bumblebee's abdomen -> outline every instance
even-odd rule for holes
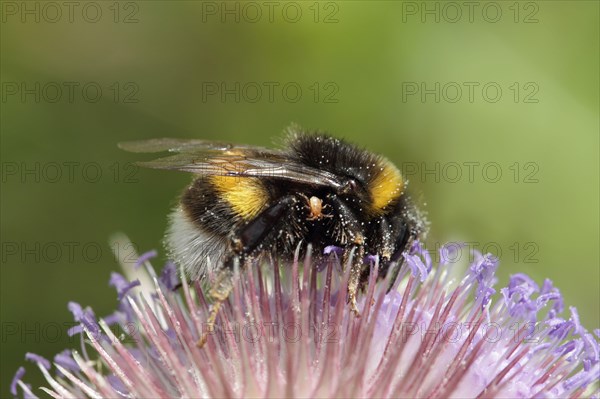
[[[214,188],[221,200],[228,204],[236,215],[241,218],[247,220],[254,218],[267,206],[269,199],[268,193],[259,178],[223,176],[217,176],[210,177],[210,183]]]
[[[238,227],[257,216],[262,210],[266,208],[269,202],[268,192],[259,179],[253,178],[221,176],[210,176],[196,179],[184,192],[181,198],[181,207],[194,224],[208,232],[222,236],[228,235]]]

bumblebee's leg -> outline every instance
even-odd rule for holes
[[[293,215],[293,207],[300,202],[295,196],[287,196],[282,198],[275,204],[244,225],[230,236],[230,255],[225,260],[222,268],[218,273],[214,287],[208,292],[212,303],[207,321],[207,332],[203,333],[196,345],[201,348],[206,342],[209,334],[213,331],[217,316],[223,302],[227,299],[233,288],[234,264],[236,258],[242,266],[247,257],[261,248],[262,244],[268,235],[283,228],[288,221],[286,215]]]
[[[295,195],[289,195],[279,199],[276,204],[266,209],[256,217],[247,223],[234,233],[231,239],[231,252],[242,261],[248,256],[260,249],[269,235],[276,231],[284,229],[289,222],[290,218],[297,214],[294,207],[301,202]]]
[[[408,247],[411,241],[410,227],[402,220],[401,216],[395,215],[389,222],[392,232],[391,237],[394,238],[392,245],[393,250],[389,259],[384,263],[383,276],[387,274],[389,270],[390,264],[395,262],[397,263],[393,269],[389,284],[388,291],[393,287],[396,279],[404,263],[404,259],[402,257],[402,253],[409,248]]]
[[[219,270],[215,280],[214,285],[209,291],[208,295],[212,302],[210,308],[206,324],[207,331],[202,333],[201,337],[196,344],[199,348],[203,347],[207,341],[208,335],[212,334],[218,313],[221,307],[223,302],[227,299],[233,288],[233,265],[229,266],[227,265]]]
[[[374,247],[376,253],[380,255],[382,263],[390,261],[395,251],[395,238],[393,229],[389,221],[385,216],[381,216],[373,222],[373,235],[371,236],[376,243]]]
[[[360,312],[357,306],[357,295],[360,283],[360,279],[363,267],[364,249],[364,245],[355,245],[349,250],[345,251],[343,259],[343,263],[347,263],[347,259],[354,248],[354,254],[353,256],[348,284],[348,300],[351,310],[355,315],[356,317],[360,317]]]
[[[391,263],[398,261],[405,248],[408,238],[408,228],[402,219],[394,215],[382,216],[371,221],[369,231],[367,236],[369,241],[374,244],[370,248],[380,256],[380,269],[379,274],[383,279],[387,274]]]
[[[359,318],[360,314],[357,305],[357,297],[365,252],[364,250],[365,240],[363,229],[359,220],[345,202],[335,195],[331,194],[327,196],[328,203],[335,209],[340,224],[337,228],[341,230],[332,232],[332,236],[342,242],[346,250],[342,260],[344,266],[347,262],[353,250],[354,252],[352,260],[348,285],[348,299],[350,307],[354,314]]]

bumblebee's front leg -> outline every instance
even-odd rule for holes
[[[207,340],[208,335],[213,331],[217,316],[223,302],[227,299],[233,288],[234,264],[236,258],[242,267],[248,257],[262,249],[263,243],[267,240],[269,235],[285,228],[289,220],[285,216],[294,215],[294,206],[300,202],[295,196],[290,195],[279,199],[276,204],[266,209],[233,233],[229,240],[229,253],[217,275],[214,286],[209,290],[209,297],[212,301],[207,323],[207,332],[203,334],[197,343],[197,347],[203,347]]]
[[[352,253],[352,259],[350,263],[350,272],[348,284],[348,301],[351,309],[356,316],[360,318],[360,313],[357,306],[357,295],[359,287],[365,253],[365,236],[363,229],[359,220],[347,204],[336,195],[332,194],[327,197],[328,202],[335,210],[335,214],[339,219],[337,227],[333,228],[338,230],[332,232],[335,239],[343,244],[345,250],[342,261],[343,265],[347,264]]]
[[[344,252],[343,261],[345,265],[348,261],[350,256],[354,251],[350,267],[350,274],[348,284],[348,300],[350,308],[356,317],[360,317],[360,312],[357,306],[357,297],[363,266],[363,259],[365,254],[363,245],[355,245]]]
[[[403,219],[401,213],[390,216],[382,216],[372,222],[368,236],[375,244],[371,249],[380,256],[379,271],[379,278],[385,278],[389,272],[393,274],[390,277],[388,290],[392,288],[399,272],[403,264],[402,252],[406,250],[409,237],[409,228]],[[391,272],[389,268],[394,267]]]

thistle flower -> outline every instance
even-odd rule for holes
[[[334,254],[323,262],[313,262],[309,254],[300,265],[297,252],[295,261],[282,267],[278,261],[237,270],[235,289],[223,308],[204,348],[194,345],[204,331],[209,307],[199,283],[183,284],[181,290],[173,290],[179,283],[176,267],[169,263],[158,277],[149,261],[155,253],[140,257],[139,279],[129,281],[115,272],[109,281],[118,291],[119,309],[108,317],[97,319],[92,310],[73,303],[68,305],[79,325],[69,332],[82,335],[81,351],[63,351],[51,362],[32,353],[25,357],[37,364],[49,384],[39,389],[53,397],[143,397],[424,397],[429,398],[466,397],[567,397],[598,396],[600,358],[599,341],[581,326],[576,310],[570,307],[570,317],[562,316],[564,301],[549,279],[540,286],[521,273],[512,276],[507,287],[495,292],[497,259],[477,253],[465,274],[455,280],[458,270],[449,259],[450,247],[441,248],[439,263],[434,266],[430,255],[417,242],[405,256],[405,265],[395,281],[377,281],[378,258],[371,258],[370,280],[360,300],[361,317],[355,317],[346,304],[347,277]],[[36,397],[30,386],[23,382],[23,367],[16,374],[11,387],[13,395],[19,386],[25,397]],[[128,333],[118,337],[115,328]]]

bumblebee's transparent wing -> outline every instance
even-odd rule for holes
[[[185,152],[206,151],[214,150],[213,151],[225,150],[235,148],[245,148],[260,149],[260,147],[244,146],[233,145],[229,143],[205,140],[193,139],[160,138],[146,140],[132,141],[118,143],[119,148],[129,152],[140,153],[175,152],[181,153]]]
[[[125,150],[133,152],[179,152],[176,154],[150,161],[137,162],[142,167],[190,172],[200,175],[213,175],[247,177],[259,177],[283,179],[308,184],[341,188],[344,182],[334,174],[309,167],[298,163],[282,151],[266,149],[261,147],[241,146],[210,141],[198,140],[163,139],[153,139],[149,140],[120,143],[119,147]]]

